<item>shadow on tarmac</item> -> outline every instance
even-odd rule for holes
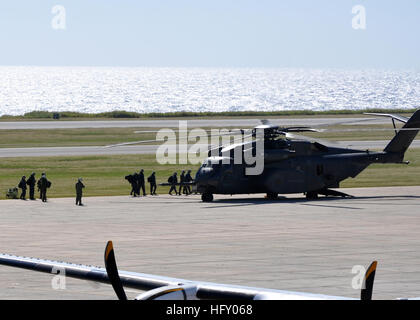
[[[334,197],[330,196],[326,197],[321,197],[317,199],[311,200],[304,198],[294,198],[280,197],[275,200],[270,200],[263,197],[259,198],[252,197],[252,198],[215,199],[210,205],[202,208],[206,209],[227,207],[246,206],[256,205],[275,204],[280,204],[284,203],[289,204],[297,204],[309,206],[314,206],[338,208],[360,210],[364,208],[341,206],[327,205],[328,202],[335,201],[342,201],[349,200],[348,204],[367,204],[367,201],[359,202],[357,200],[381,199],[388,200],[420,199],[420,196],[404,195],[393,195],[391,196],[373,196],[347,197],[346,198],[340,197]],[[386,204],[384,203],[378,202],[374,204]],[[216,205],[218,204],[227,204],[225,205]],[[404,203],[400,204],[404,206]]]

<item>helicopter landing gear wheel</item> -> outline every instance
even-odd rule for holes
[[[213,200],[213,194],[211,193],[203,193],[201,197],[202,201],[205,202],[212,202]]]
[[[266,198],[270,200],[276,200],[278,198],[278,194],[276,193],[269,192],[266,194]]]
[[[309,200],[314,200],[318,199],[318,193],[314,192],[307,192],[306,195],[306,199]]]

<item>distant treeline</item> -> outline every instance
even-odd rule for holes
[[[317,111],[304,110],[274,111],[237,111],[215,112],[187,112],[147,113],[142,113],[122,111],[115,111],[99,113],[83,113],[67,111],[60,112],[48,111],[33,111],[20,116],[2,115],[0,119],[63,119],[86,118],[100,118],[123,119],[148,118],[165,118],[188,117],[232,117],[275,116],[293,116],[316,115],[344,115],[361,114],[365,112],[394,113],[413,113],[417,109],[388,109],[372,108],[374,109],[350,110],[339,110]]]

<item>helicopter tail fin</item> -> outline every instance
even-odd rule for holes
[[[395,153],[404,154],[420,130],[420,109],[419,108],[408,120],[402,121],[407,123],[403,126],[400,130],[396,131],[396,134],[392,140],[388,144],[385,148],[383,152],[391,153]]]

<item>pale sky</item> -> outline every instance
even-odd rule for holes
[[[420,69],[420,0],[283,0],[166,0],[141,1],[137,0],[2,0],[0,4],[0,65],[110,66],[215,67],[293,67],[316,68],[397,68]],[[366,10],[366,29],[352,29],[352,7],[362,5]],[[54,29],[51,24],[55,15],[51,11],[56,4],[65,7],[65,29]]]

